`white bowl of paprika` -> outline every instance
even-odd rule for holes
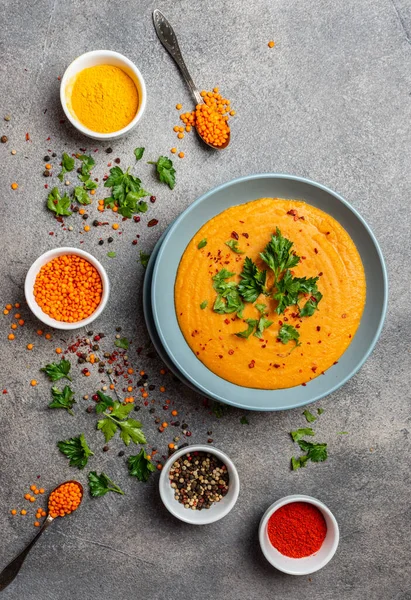
[[[297,575],[308,575],[322,568],[329,562],[336,552],[339,541],[339,529],[336,519],[327,506],[320,501],[312,497],[303,495],[290,495],[279,500],[272,504],[263,515],[259,528],[259,539],[261,548],[266,559],[275,567],[286,574]]]
[[[97,50],[85,53],[74,60],[66,70],[61,81],[60,94],[61,103],[66,116],[73,126],[83,134],[91,138],[102,141],[108,141],[124,136],[139,122],[144,112],[146,104],[146,86],[140,71],[131,60],[119,53],[106,50]]]
[[[56,329],[69,330],[78,329],[91,323],[102,313],[108,301],[110,286],[106,271],[99,261],[90,254],[82,250],[70,247],[63,247],[50,250],[41,255],[32,265],[26,275],[24,291],[27,303],[33,314],[45,324]]]

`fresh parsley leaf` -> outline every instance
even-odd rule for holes
[[[140,199],[150,194],[141,187],[141,180],[129,173],[129,169],[124,173],[120,167],[114,167],[110,169],[110,175],[103,186],[112,188],[111,197],[105,199],[105,206],[113,207],[116,203],[118,207],[118,213],[127,218],[131,218],[132,214],[146,212],[148,209],[148,204]]]
[[[239,332],[235,334],[237,337],[244,338],[248,338],[251,334],[256,326],[257,326],[258,322],[256,319],[245,319],[245,321],[248,325],[247,329],[243,331]]]
[[[62,378],[68,378],[71,382],[71,378],[69,375],[71,365],[69,361],[64,359],[61,359],[60,363],[51,363],[40,369],[40,371],[45,372],[48,377],[49,377],[50,381],[56,381]]]
[[[94,160],[91,156],[83,154],[77,154],[76,157],[78,159],[82,162],[82,169],[89,172],[93,167],[95,165],[95,161]]]
[[[129,474],[136,477],[140,481],[146,482],[149,478],[151,473],[155,471],[155,467],[152,463],[147,457],[147,455],[143,448],[141,449],[138,455],[133,456],[129,456],[128,461],[128,466]]]
[[[71,203],[69,198],[66,193],[61,198],[57,187],[54,187],[48,195],[47,208],[58,216],[69,216],[72,214],[69,208]]]
[[[83,469],[86,465],[88,461],[88,457],[94,454],[90,449],[85,439],[84,434],[79,434],[81,435],[64,441],[60,441],[56,444],[61,452],[70,459],[69,465],[78,467],[79,469]]]
[[[246,416],[242,416],[240,420],[240,423],[244,425],[249,425],[249,422]]]
[[[294,431],[291,431],[290,434],[294,442],[296,442],[303,438],[305,436],[312,436],[316,435],[312,428],[301,428]]]
[[[208,239],[204,238],[198,243],[197,248],[200,249],[201,249],[207,245],[207,240]]]
[[[120,437],[127,446],[128,446],[132,440],[135,444],[146,444],[146,439],[141,429],[142,425],[141,422],[128,418],[128,415],[133,408],[132,404],[123,405],[118,402],[114,402],[112,413],[103,412],[105,419],[100,419],[97,423],[97,429],[102,430],[106,441],[107,442],[113,437],[118,429],[120,430]]]
[[[74,188],[74,197],[76,201],[83,205],[87,205],[91,203],[90,197],[88,195],[86,191],[83,187],[79,186],[78,186]]]
[[[91,471],[88,476],[89,487],[91,496],[96,497],[100,497],[104,495],[108,492],[114,492],[119,494],[124,495],[124,493],[117,484],[115,484],[103,471],[99,476],[96,471]]]
[[[326,460],[328,456],[327,451],[327,444],[325,443],[316,444],[305,440],[299,440],[298,443],[301,449],[306,452],[307,459],[316,462],[322,462]]]
[[[97,188],[97,183],[90,178],[87,178],[84,182],[84,188],[88,190],[93,190]]]
[[[145,270],[147,268],[148,264],[151,254],[148,254],[142,251],[140,251],[140,256],[138,260]]]
[[[112,251],[111,252],[107,252],[107,256],[110,258],[115,258],[116,256],[116,252]]]
[[[292,470],[297,470],[298,468],[305,467],[308,460],[309,460],[307,455],[304,455],[296,459],[295,457],[291,457],[291,466]]]
[[[322,298],[321,292],[317,290],[312,292],[310,297],[303,307],[300,312],[300,316],[304,317],[306,316],[308,317],[313,315],[318,308],[318,304]]]
[[[300,261],[300,257],[292,253],[291,249],[294,243],[282,236],[280,229],[277,226],[275,235],[273,234],[270,241],[260,255],[260,256],[269,267],[273,270],[275,278],[275,282],[277,282],[281,273],[287,269],[291,269],[297,265]]]
[[[168,185],[171,190],[175,187],[176,180],[175,175],[175,171],[172,160],[165,156],[160,156],[156,163],[150,160],[148,164],[152,164],[156,165],[157,172],[159,176],[160,181]]]
[[[97,414],[99,414],[103,413],[106,409],[110,407],[114,407],[115,402],[114,401],[111,397],[107,396],[101,391],[97,391],[97,393],[99,400],[100,401],[96,403],[96,405],[95,409]]]
[[[137,147],[139,148],[135,148],[134,153],[137,161],[141,160],[141,159],[143,156],[145,149],[144,147]]]
[[[264,330],[271,326],[274,322],[270,320],[264,315],[262,315],[258,321],[257,327],[256,330],[254,334],[257,338],[262,339]]]
[[[304,410],[303,414],[306,419],[307,422],[311,423],[316,421],[317,419],[318,418],[309,411],[308,409]]]
[[[62,158],[62,168],[60,174],[58,175],[58,179],[62,182],[64,178],[64,176],[66,172],[70,172],[74,169],[74,165],[75,163],[74,158],[70,157],[67,153],[63,153]]]
[[[204,310],[207,306],[208,304],[208,300],[204,300],[200,305],[200,309]]]
[[[75,402],[73,390],[67,384],[61,392],[55,385],[51,389],[53,399],[51,403],[48,404],[49,408],[59,408],[67,410],[70,415],[74,415],[73,411],[71,410]]]
[[[347,435],[350,433],[346,431],[340,431],[342,432],[337,432],[337,435]]]
[[[234,275],[234,274],[224,268],[213,277],[213,286],[218,295],[212,309],[219,314],[224,314],[237,313],[238,317],[242,318],[242,311],[245,309],[239,293],[237,284],[233,281],[229,282],[225,280]]]
[[[266,315],[267,311],[267,305],[262,303],[257,303],[256,302],[255,307],[261,315]]]
[[[246,302],[255,302],[261,293],[265,293],[266,271],[260,271],[254,262],[248,257],[246,257],[244,263],[242,271],[240,275],[241,280],[238,286],[238,289],[240,294]]]
[[[324,413],[324,409],[322,408],[318,408],[317,411],[318,415],[320,415]]]
[[[298,331],[294,326],[287,324],[283,324],[280,329],[278,334],[278,338],[280,339],[283,344],[286,344],[293,339],[296,343],[296,347],[301,344],[298,342],[300,335]]]
[[[116,339],[114,345],[117,347],[127,350],[129,347],[129,341],[126,337],[122,337],[124,338]]]
[[[238,241],[233,239],[231,239],[225,242],[225,243],[234,253],[239,254],[244,254],[244,252],[239,249],[238,245]]]

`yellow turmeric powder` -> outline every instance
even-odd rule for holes
[[[134,81],[121,68],[111,65],[99,65],[82,70],[76,77],[72,88],[71,99],[71,109],[77,119],[90,130],[101,133],[113,133],[127,126],[133,119],[137,113],[139,102],[138,92]]]

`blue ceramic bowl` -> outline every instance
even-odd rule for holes
[[[166,353],[179,372],[201,393],[225,403],[250,410],[283,410],[302,406],[325,396],[338,389],[356,373],[373,350],[382,328],[387,306],[387,274],[380,248],[371,230],[362,217],[341,196],[322,185],[299,177],[279,174],[261,174],[240,178],[211,190],[198,199],[183,212],[169,228],[159,250],[153,271],[151,297],[154,321],[160,342]],[[360,326],[351,344],[335,366],[326,371],[325,375],[314,379],[305,386],[274,390],[255,389],[238,386],[217,376],[198,360],[187,344],[178,325],[174,302],[174,284],[181,257],[191,239],[204,223],[228,208],[263,197],[276,197],[302,200],[333,216],[347,231],[355,243],[363,261],[367,285],[367,299]]]

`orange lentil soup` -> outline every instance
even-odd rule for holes
[[[102,283],[101,278],[96,268],[86,260],[78,255],[61,255],[42,266],[36,278],[34,286],[34,296],[37,303],[45,313],[56,320],[71,323],[80,321],[90,316],[96,309],[100,303],[102,295]]]
[[[214,373],[235,384],[245,387],[268,389],[288,388],[305,383],[320,375],[340,358],[351,342],[358,328],[365,304],[366,284],[362,261],[352,239],[339,223],[328,214],[301,201],[265,198],[225,210],[205,224],[190,241],[181,259],[175,285],[175,306],[179,325],[188,344],[197,357]],[[300,317],[296,306],[289,306],[281,316],[275,312],[277,301],[262,294],[255,302],[267,304],[268,319],[274,323],[263,332],[262,340],[252,334],[246,339],[234,335],[248,328],[243,319],[258,319],[258,312],[253,304],[246,302],[242,320],[234,314],[218,314],[212,310],[217,294],[213,288],[212,277],[224,268],[236,275],[228,280],[239,282],[245,256],[250,257],[260,269],[267,270],[267,283],[273,283],[273,273],[259,256],[278,227],[283,236],[294,242],[293,250],[302,260],[291,270],[294,277],[319,277],[317,285],[323,296],[312,317]],[[281,326],[286,323],[293,326],[299,331],[301,345],[296,348],[293,340],[284,345],[278,337]],[[238,250],[245,254],[236,254],[224,242],[238,238]],[[208,244],[199,249],[198,244],[205,238]]]

